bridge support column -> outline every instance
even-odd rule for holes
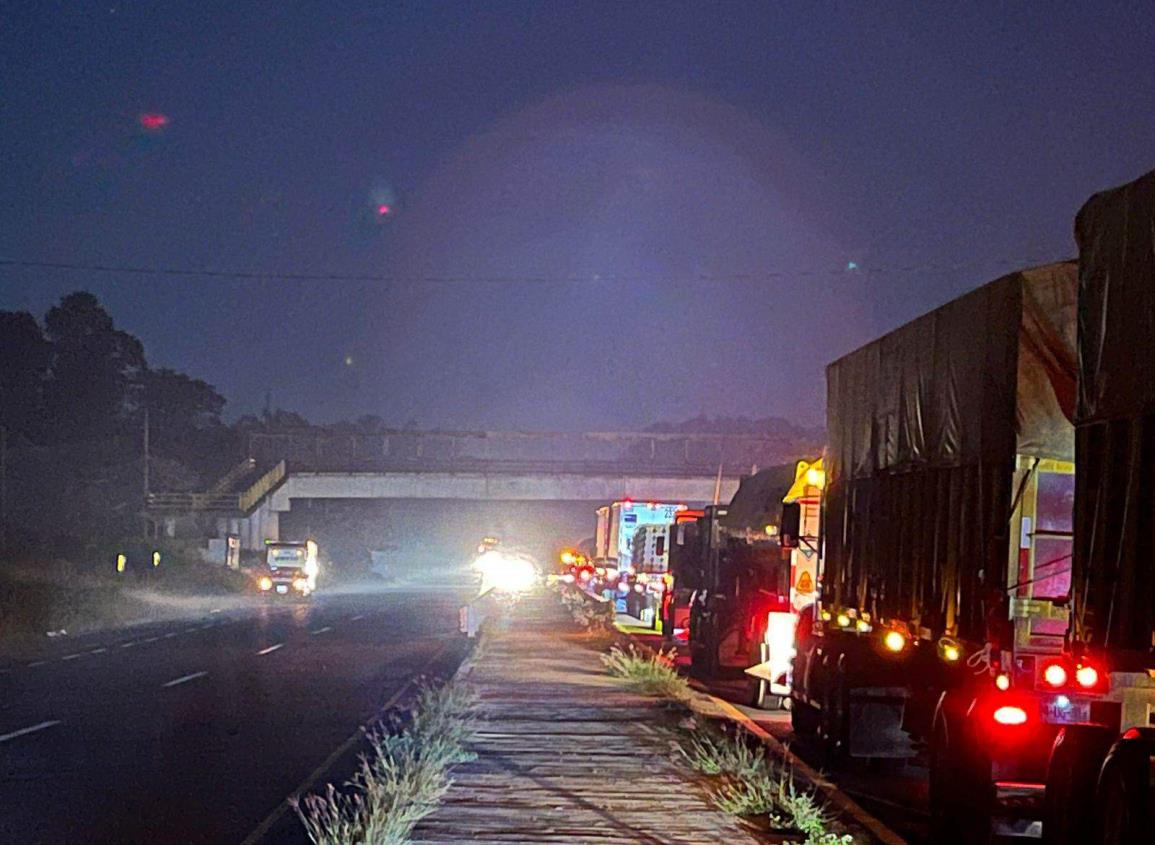
[[[243,547],[247,550],[259,550],[263,548],[266,540],[279,540],[279,513],[273,509],[271,501],[267,498],[250,515],[243,520],[240,533]]]

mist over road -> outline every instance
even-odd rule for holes
[[[0,665],[0,842],[54,843],[218,843],[306,841],[291,812],[272,816],[290,794],[314,778],[314,787],[348,776],[360,744],[353,738],[387,701],[408,691],[419,676],[452,672],[466,650],[457,630],[457,610],[470,588],[458,578],[445,578],[440,586],[411,584],[370,590],[346,588],[316,595],[311,603],[258,603],[178,622],[157,623],[120,631],[47,641],[39,654]]]

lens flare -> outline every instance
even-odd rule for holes
[[[138,116],[138,124],[145,130],[151,132],[159,132],[166,128],[171,122],[169,116],[159,113],[144,113]]]

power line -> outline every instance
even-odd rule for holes
[[[394,284],[568,284],[648,282],[657,279],[675,282],[752,282],[790,278],[829,277],[863,274],[874,275],[893,275],[917,273],[947,273],[984,267],[999,266],[1016,269],[1047,263],[1055,259],[1024,258],[1016,259],[979,259],[948,264],[928,263],[890,267],[862,265],[852,262],[841,268],[805,268],[746,273],[701,274],[671,278],[657,274],[644,276],[591,273],[584,275],[407,276],[380,274],[314,273],[252,271],[199,268],[46,261],[0,257],[0,265],[14,268],[156,276],[216,278],[256,281],[376,282]]]

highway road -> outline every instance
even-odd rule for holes
[[[293,843],[306,841],[293,813],[284,811],[286,798],[301,788],[348,777],[361,747],[358,729],[391,701],[403,700],[421,675],[446,676],[462,660],[466,646],[457,633],[457,610],[468,590],[391,590],[360,594],[316,595],[310,604],[266,603],[174,623],[153,624],[116,632],[47,642],[41,654],[0,666],[0,843]]]

